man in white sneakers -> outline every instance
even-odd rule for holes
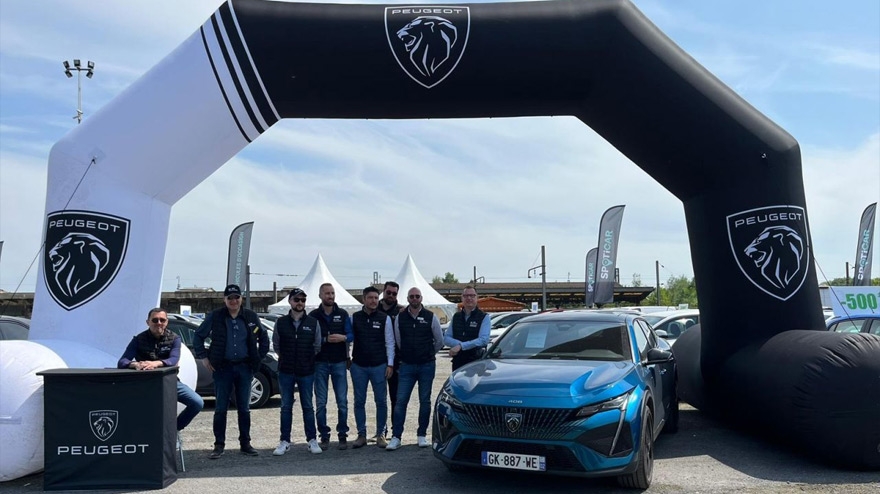
[[[292,421],[292,408],[295,401],[293,393],[295,383],[298,388],[302,411],[304,430],[308,443],[308,450],[314,454],[320,454],[322,450],[315,439],[317,435],[313,397],[315,373],[315,355],[322,350],[319,321],[305,313],[306,293],[299,288],[294,288],[287,297],[291,308],[288,314],[278,319],[275,326],[273,336],[273,345],[278,356],[279,382],[281,397],[280,420],[280,442],[272,455],[279,456],[284,455],[290,448]]]

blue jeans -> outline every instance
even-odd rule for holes
[[[347,423],[348,408],[347,403],[348,386],[347,369],[347,362],[343,361],[338,363],[316,362],[315,380],[314,389],[315,387],[317,428],[322,441],[329,440],[331,430],[327,423],[327,415],[328,385],[331,379],[337,407],[338,419],[336,431],[340,439],[346,438],[349,430]]]
[[[230,397],[234,389],[237,408],[239,434],[239,441],[242,446],[250,444],[250,415],[249,404],[253,372],[249,364],[245,363],[230,365],[214,370],[213,375],[216,401],[213,422],[213,430],[215,438],[215,445],[225,446],[227,415]]]
[[[280,427],[280,440],[290,442],[292,423],[292,409],[295,401],[293,391],[295,382],[299,391],[305,435],[308,441],[316,438],[315,412],[313,404],[314,374],[303,376],[297,376],[291,373],[280,372],[278,378],[281,392]]]
[[[358,436],[366,436],[367,429],[366,424],[366,412],[365,407],[368,382],[372,387],[376,408],[376,435],[384,435],[388,412],[386,396],[386,385],[385,372],[387,367],[385,363],[371,367],[363,367],[353,362],[350,370],[354,396],[354,414]]]
[[[177,418],[177,430],[180,431],[184,429],[202,409],[204,405],[203,399],[194,391],[186,385],[177,380],[177,401],[185,406],[184,411],[179,414]]]
[[[392,433],[393,437],[401,438],[403,433],[407,406],[414,387],[418,383],[419,408],[417,436],[426,436],[431,412],[431,395],[432,385],[435,375],[436,365],[435,361],[422,364],[413,364],[401,363],[399,371],[399,385],[397,399],[392,416]]]

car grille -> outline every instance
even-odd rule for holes
[[[490,441],[469,439],[462,442],[452,460],[477,464],[481,464],[481,452],[486,451],[531,455],[544,456],[546,460],[547,470],[559,472],[585,472],[584,468],[569,448],[562,446],[547,445],[532,443],[521,443],[501,441]]]
[[[470,434],[515,439],[542,440],[563,440],[573,431],[581,430],[583,419],[569,420],[573,411],[569,409],[526,408],[503,406],[492,406],[465,404],[465,413],[459,413],[455,425],[461,432]],[[513,419],[518,415],[520,424],[515,424]]]

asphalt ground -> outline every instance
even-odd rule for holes
[[[359,449],[338,450],[335,436],[331,441],[331,448],[318,456],[307,452],[298,402],[294,406],[293,447],[285,456],[275,457],[272,452],[278,442],[280,397],[273,397],[264,409],[252,410],[252,444],[261,454],[257,457],[248,457],[239,453],[236,439],[238,434],[234,410],[229,411],[227,432],[227,452],[218,460],[208,459],[213,444],[212,423],[214,399],[206,399],[206,408],[183,433],[186,469],[163,493],[209,492],[213,494],[250,492],[319,493],[495,493],[534,492],[572,493],[587,491],[599,493],[633,492],[618,487],[614,479],[588,479],[530,474],[507,470],[474,470],[452,473],[426,448],[416,447],[417,398],[415,392],[408,408],[402,448],[390,453],[371,444]],[[648,493],[817,493],[880,494],[880,472],[862,472],[837,469],[814,462],[796,452],[720,423],[691,407],[683,404],[678,434],[661,434],[656,444],[653,483]],[[12,494],[43,491],[43,475],[36,474],[0,484],[0,492]],[[450,360],[438,354],[432,401],[450,372]],[[368,435],[374,434],[375,420],[372,393],[368,391],[367,415]],[[356,436],[353,411],[353,398],[349,388],[349,445]],[[335,427],[335,405],[331,391],[328,409],[331,427]]]

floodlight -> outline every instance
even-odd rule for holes
[[[91,71],[92,70],[95,68],[95,63],[92,61],[88,61],[87,65],[89,70]]]
[[[80,59],[74,59],[74,66],[78,68],[81,66]]]
[[[70,66],[69,62],[65,60],[63,63],[64,66],[67,72],[68,70],[69,72]]]

